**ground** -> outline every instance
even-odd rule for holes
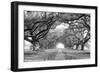
[[[55,49],[49,49],[41,51],[37,53],[38,52],[26,51],[25,50],[24,56],[24,60],[25,62],[34,61],[40,61],[53,60],[68,60],[81,59],[86,59],[90,58],[90,52],[88,51],[76,50],[64,48],[57,48]]]

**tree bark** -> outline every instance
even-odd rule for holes
[[[81,46],[81,50],[84,50],[84,43],[82,43]]]
[[[76,50],[78,50],[79,44],[76,45]]]

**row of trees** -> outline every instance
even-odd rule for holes
[[[90,16],[88,15],[83,15],[82,17],[77,20],[72,21],[68,24],[70,25],[69,30],[68,28],[65,34],[67,36],[63,36],[66,37],[67,42],[69,38],[70,40],[70,44],[68,45],[73,46],[75,45],[77,50],[79,46],[81,46],[81,50],[85,50],[84,49],[85,44],[89,41],[90,37],[90,21],[89,23],[90,19]]]
[[[30,42],[33,46],[33,50],[35,50],[35,48],[38,44],[40,46],[40,50],[42,48],[51,48],[52,44],[53,46],[55,45],[58,40],[59,42],[59,38],[55,35],[50,38],[47,37],[50,37],[49,34],[52,35],[52,33],[48,32],[52,29],[55,29],[56,26],[63,22],[66,23],[70,24],[69,25],[69,28],[65,30],[65,33],[63,37],[62,38],[70,39],[71,43],[72,41],[71,46],[75,45],[77,46],[76,49],[80,46],[78,45],[81,45],[83,51],[84,47],[84,45],[87,43],[90,38],[90,15],[86,14],[81,14],[67,13],[51,12],[45,12],[29,11],[25,11],[24,14],[24,26],[25,24],[24,31],[24,39]],[[67,46],[69,45],[66,42]],[[86,34],[86,35],[83,34],[87,33]]]
[[[54,23],[56,21],[55,18],[55,17],[57,13],[49,12],[35,12],[25,11],[25,13],[24,17],[25,15],[24,20],[25,18],[24,22],[25,26],[24,31],[24,39],[28,41],[32,44],[33,44],[33,50],[35,50],[36,45],[38,45],[41,39],[43,39],[49,31],[51,27]]]

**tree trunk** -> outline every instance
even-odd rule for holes
[[[77,43],[76,47],[76,50],[78,50],[79,45]]]
[[[84,50],[84,44],[81,44],[81,50]]]
[[[33,41],[32,45],[33,43],[33,47],[32,51],[35,51],[35,43]]]

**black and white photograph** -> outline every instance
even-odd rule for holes
[[[91,15],[87,13],[88,14],[74,13],[70,13],[54,12],[36,11],[24,11],[24,60],[25,62],[34,61],[40,61],[57,60],[66,60],[83,59],[88,59],[90,58],[90,54],[91,48],[90,49],[91,36],[90,32],[91,26],[90,21]]]
[[[11,37],[12,35],[11,42],[12,40],[11,56],[11,70],[14,71],[23,71],[38,70],[57,69],[69,68],[86,67],[92,67],[97,66],[97,8],[96,6],[72,5],[57,4],[41,3],[21,2],[12,2],[12,7],[11,11],[12,15],[11,19],[12,21],[11,26],[12,32]]]

